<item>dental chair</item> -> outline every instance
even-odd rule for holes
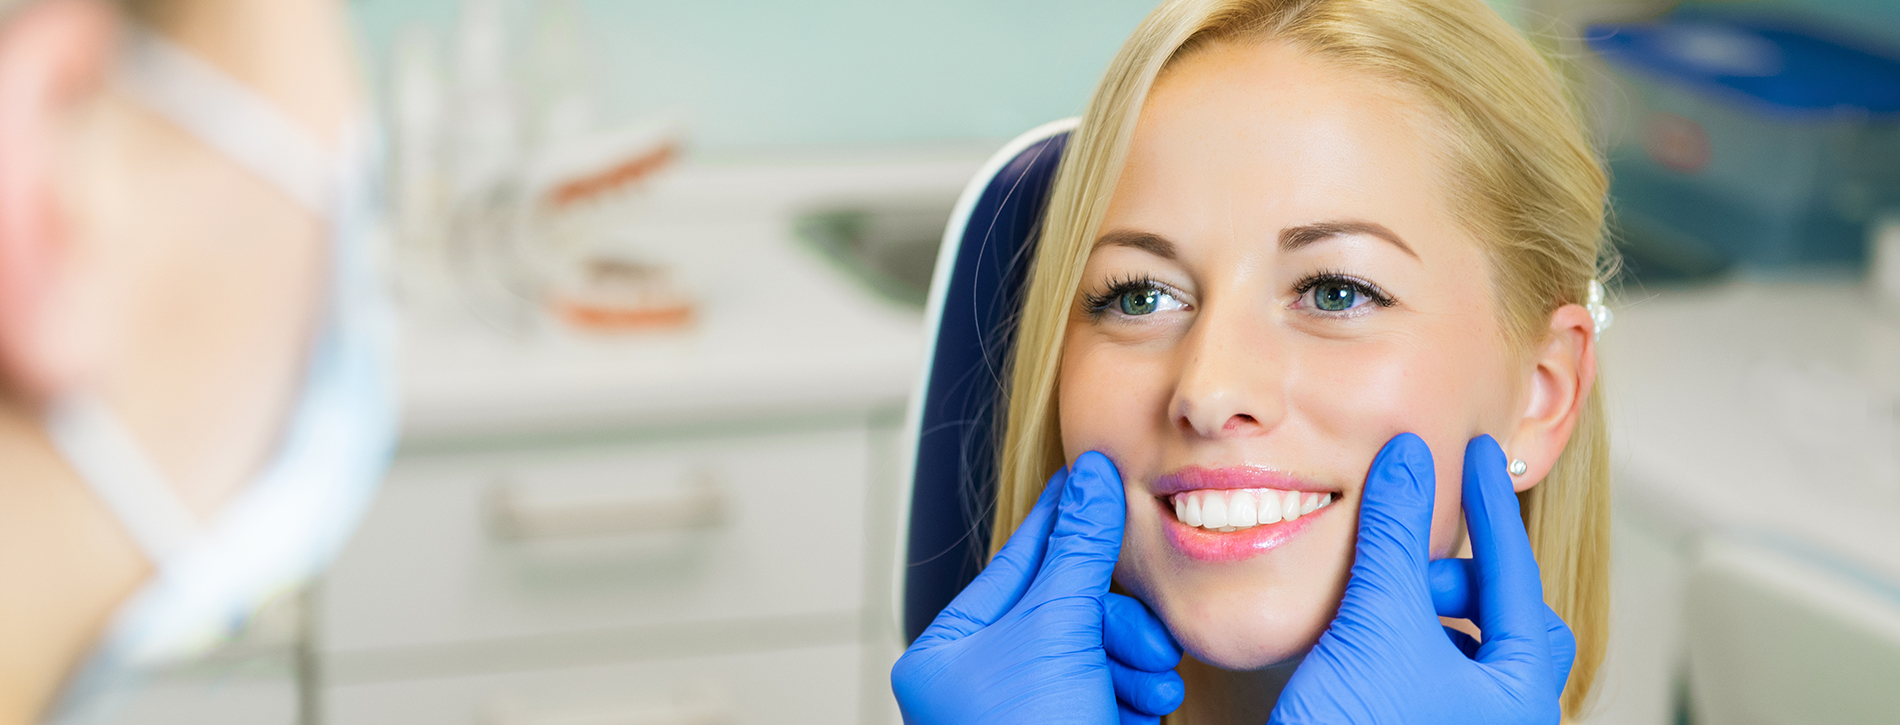
[[[927,368],[911,407],[908,431],[912,457],[907,544],[899,580],[903,582],[900,610],[907,643],[915,640],[945,606],[973,579],[987,560],[994,495],[994,465],[1016,316],[1020,308],[1052,179],[1076,118],[1045,124],[1011,141],[984,165],[956,203],[942,242],[926,307]]]

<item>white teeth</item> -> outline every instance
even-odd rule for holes
[[[1231,526],[1240,527],[1250,527],[1257,524],[1256,497],[1245,492],[1235,492],[1228,497],[1228,518]]]
[[[1224,532],[1236,531],[1258,525],[1292,521],[1330,504],[1333,498],[1331,493],[1315,493],[1264,489],[1217,490],[1205,489],[1177,494],[1171,498],[1176,518],[1189,526]]]
[[[1281,498],[1270,491],[1259,497],[1257,520],[1262,524],[1278,523],[1282,518]]]
[[[1207,495],[1202,502],[1202,524],[1203,528],[1219,529],[1230,525],[1227,507],[1228,495],[1221,495],[1225,492],[1213,492],[1212,495]]]

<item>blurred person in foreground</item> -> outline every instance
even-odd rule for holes
[[[387,350],[389,327],[367,256],[374,173],[342,3],[323,0],[0,0],[0,724],[91,719],[113,687],[137,672],[195,655],[226,639],[263,605],[292,591],[335,553],[381,477],[395,433]]]

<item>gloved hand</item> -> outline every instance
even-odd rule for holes
[[[1186,688],[1174,670],[1182,653],[1161,622],[1138,601],[1108,591],[1119,553],[1125,520],[1124,486],[1107,457],[1091,451],[1051,478],[1033,510],[993,560],[913,643],[892,670],[892,687],[907,724],[1111,723],[1152,723],[1181,704]]]
[[[1413,434],[1401,434],[1387,443],[1373,463],[1362,499],[1356,557],[1338,617],[1295,671],[1275,706],[1270,723],[1453,724],[1507,725],[1560,722],[1559,698],[1576,652],[1572,633],[1543,602],[1539,574],[1498,444],[1487,435],[1469,442],[1463,468],[1464,507],[1474,558],[1428,563],[1435,479],[1430,449]],[[1482,643],[1440,625],[1437,615],[1472,618],[1483,634]]]

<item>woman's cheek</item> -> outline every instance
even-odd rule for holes
[[[1462,487],[1461,473],[1464,443],[1447,441],[1440,443],[1427,442],[1432,447],[1438,476],[1433,518],[1430,559],[1446,558],[1455,555],[1463,538],[1462,515]]]
[[[1363,482],[1363,474],[1384,444],[1394,436],[1433,423],[1435,417],[1424,403],[1422,387],[1432,385],[1428,376],[1419,375],[1416,368],[1393,351],[1363,346],[1326,346],[1331,349],[1311,351],[1297,358],[1300,364],[1290,371],[1288,398],[1291,405],[1338,452],[1337,470],[1360,470],[1355,484]]]
[[[1173,389],[1164,364],[1153,352],[1094,339],[1086,332],[1073,334],[1065,347],[1058,388],[1058,409],[1065,459],[1070,460],[1093,449],[1111,457],[1124,479],[1141,475],[1156,455],[1158,436],[1165,433],[1168,403]]]
[[[1462,376],[1444,364],[1445,356],[1428,354],[1412,345],[1392,345],[1381,348],[1355,347],[1336,359],[1322,354],[1309,354],[1300,368],[1298,406],[1328,440],[1336,442],[1342,469],[1361,471],[1354,483],[1362,483],[1373,459],[1391,438],[1406,431],[1420,436],[1433,452],[1436,490],[1432,532],[1432,556],[1439,559],[1449,554],[1459,540],[1461,501],[1460,474],[1464,445],[1473,426],[1468,403],[1458,395]]]
[[[1143,601],[1154,602],[1150,566],[1164,538],[1160,520],[1137,509],[1147,500],[1145,485],[1161,465],[1162,441],[1170,421],[1167,410],[1174,389],[1164,363],[1138,350],[1072,335],[1065,348],[1058,389],[1059,418],[1066,461],[1093,449],[1111,458],[1122,478],[1129,509],[1116,580]]]

